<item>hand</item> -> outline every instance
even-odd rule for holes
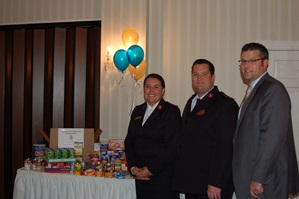
[[[209,199],[219,199],[221,198],[220,191],[221,193],[221,189],[213,186],[212,185],[208,185],[207,194]]]
[[[262,184],[254,181],[251,181],[250,186],[250,191],[251,195],[255,198],[258,198],[263,192],[263,188]]]
[[[145,177],[149,177],[153,175],[148,169],[147,167],[143,167],[142,170],[142,172],[147,176]]]
[[[135,179],[142,180],[150,180],[150,178],[145,174],[147,173],[143,168],[133,167],[132,169],[132,173],[135,177]]]

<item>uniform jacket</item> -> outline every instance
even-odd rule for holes
[[[249,187],[251,180],[262,183],[264,188],[264,194],[258,197],[264,199],[284,199],[288,198],[288,194],[294,194],[299,192],[299,184],[298,169],[294,145],[291,114],[291,104],[289,96],[284,86],[277,80],[266,74],[260,80],[253,89],[246,102],[242,107],[236,130],[234,141],[233,175],[237,198],[244,199],[251,198]]]
[[[195,107],[191,113],[191,102],[195,95],[195,93],[187,102],[183,114],[183,125],[181,141],[179,148],[179,154],[176,163],[174,187],[175,190],[185,193],[201,193],[206,194],[208,183],[222,189],[233,189],[231,172],[232,150],[233,149],[232,142],[237,120],[238,110],[238,105],[234,100],[218,90],[216,85]]]
[[[129,168],[134,166],[138,167],[142,167],[146,166],[153,175],[151,176],[149,181],[142,181],[142,183],[151,184],[156,184],[171,183],[173,177],[175,158],[177,154],[177,147],[178,137],[181,130],[181,118],[180,111],[178,107],[167,102],[162,99],[161,100],[153,112],[142,127],[143,118],[148,104],[144,103],[134,108],[133,113],[132,113],[127,135],[125,139],[125,149]]]

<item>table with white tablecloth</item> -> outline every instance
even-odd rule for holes
[[[23,169],[18,169],[15,181],[13,195],[14,199],[85,199],[136,199],[135,186],[134,179],[128,178],[124,179],[110,178],[99,177],[89,176],[77,176],[69,174],[58,174],[39,172],[30,171],[26,171]]]

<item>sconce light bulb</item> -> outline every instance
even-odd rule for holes
[[[107,49],[107,54],[109,57],[110,50],[110,46],[108,46]]]
[[[110,56],[110,46],[108,46],[107,49],[106,62],[104,62],[104,68],[105,66],[104,70],[106,71],[110,71],[114,70],[114,63],[111,61]]]

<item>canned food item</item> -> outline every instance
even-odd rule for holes
[[[64,162],[64,168],[66,168],[70,169],[71,167],[71,166],[70,162]]]
[[[114,170],[117,172],[121,171],[121,160],[117,159],[114,161]]]
[[[86,162],[83,158],[82,161],[78,161],[81,163],[82,170],[87,168],[88,166],[88,162]]]
[[[58,168],[58,163],[56,162],[52,162],[54,163],[51,163],[52,168]]]
[[[24,169],[27,170],[31,170],[32,164],[32,160],[29,158],[28,158],[24,160]]]
[[[35,171],[38,172],[43,172],[43,167],[41,166],[37,166]]]
[[[95,168],[95,176],[98,177],[103,177],[104,174],[103,169],[104,168],[98,167],[100,168]]]
[[[99,153],[95,152],[90,155],[90,159],[91,167],[95,167],[99,160],[98,155],[98,154]]]
[[[121,179],[125,179],[125,175],[126,175],[124,171],[119,171],[118,173],[117,171],[117,175],[116,178]]]
[[[43,157],[46,159],[48,159],[48,151],[49,149],[45,147],[43,150]]]
[[[54,149],[52,148],[51,148],[47,150],[47,155],[48,157],[46,158],[50,159],[54,159],[55,157]]]
[[[52,163],[50,162],[44,162],[44,168],[52,168]]]
[[[74,168],[74,166],[75,162],[70,162],[69,165],[70,163],[69,169],[70,167],[70,173],[73,174]]]
[[[42,172],[43,170],[43,158],[36,158],[34,161],[35,168],[34,168],[36,172]]]
[[[74,148],[69,148],[69,158],[76,158],[76,152]]]
[[[77,161],[77,162],[74,163],[73,174],[76,175],[81,175],[82,166],[81,163]]]
[[[81,172],[81,175],[86,176],[94,176],[95,174],[95,169],[89,169],[91,168],[87,169],[83,169]]]
[[[104,176],[104,170],[105,172],[104,168],[105,170],[105,165],[104,165],[99,161],[96,167],[97,168],[99,169],[99,176],[102,177]]]
[[[126,175],[129,175],[129,171],[127,162],[126,158],[122,158],[121,161],[121,170],[125,172]]]
[[[119,158],[122,159],[122,158],[126,158],[125,153],[125,151],[124,150],[120,150],[116,152],[119,154]]]
[[[58,167],[59,168],[64,168],[65,167],[65,163],[64,162],[61,162],[57,163]]]
[[[110,162],[113,163],[115,163],[113,162],[117,159],[119,159],[119,154],[117,153],[111,153],[109,156]]]
[[[99,156],[98,152],[93,152],[91,155],[90,159],[92,160],[90,161],[98,161],[99,157]]]
[[[101,161],[102,164],[105,165],[108,163],[108,157],[102,156]]]
[[[107,170],[113,170],[113,165],[112,164],[108,162],[108,163],[104,165],[105,173],[106,171]]]
[[[60,149],[61,153],[61,158],[66,159],[67,157],[68,159],[70,155],[69,154],[69,150],[65,148],[61,148],[63,149]]]
[[[100,146],[100,151],[102,152],[103,151],[107,151],[108,149],[108,143],[101,143]]]
[[[62,151],[60,149],[56,148],[55,147],[54,152],[55,159],[61,159],[62,157]]]
[[[44,149],[46,145],[44,144],[34,144],[33,147],[33,156],[34,154],[33,158],[42,157],[44,156]]]
[[[113,178],[113,170],[105,170],[105,172],[104,177],[107,178]]]

